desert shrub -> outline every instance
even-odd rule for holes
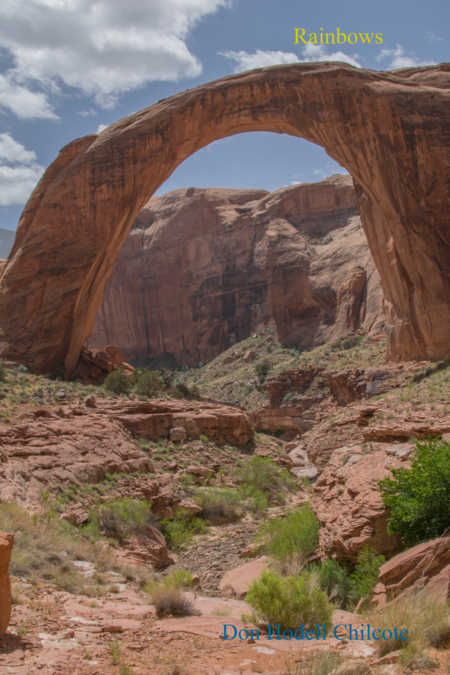
[[[440,536],[449,528],[450,520],[450,443],[436,438],[431,438],[423,442],[417,442],[410,468],[392,469],[392,478],[386,478],[379,482],[379,487],[382,493],[383,503],[391,510],[391,517],[388,523],[388,532],[400,534],[405,542],[410,546]]]
[[[314,514],[308,504],[298,510],[294,511],[283,518],[275,518],[264,524],[259,529],[256,540],[261,542],[266,552],[280,562],[283,566],[287,566],[291,569],[297,568],[297,572],[301,569],[305,561],[319,544],[319,527]]]
[[[180,550],[186,547],[192,540],[194,535],[206,532],[207,528],[205,521],[197,517],[190,517],[187,515],[179,512],[173,520],[165,520],[160,521],[161,528],[166,538],[168,545],[171,550]]]
[[[271,368],[271,366],[270,362],[266,359],[265,359],[257,364],[256,363],[255,370],[258,379],[261,385],[265,380],[267,376],[267,375]]]
[[[235,479],[241,486],[244,491],[250,489],[256,489],[272,496],[288,490],[295,491],[295,480],[288,471],[280,467],[274,462],[268,458],[255,455],[251,458],[246,460],[243,465],[235,470]]]
[[[192,576],[190,572],[186,570],[175,570],[168,575],[164,577],[163,584],[167,587],[174,586],[180,588],[191,586],[193,582]]]
[[[200,391],[198,386],[194,384],[189,388],[184,382],[180,382],[176,384],[176,391],[181,397],[191,399],[196,399],[200,395]]]
[[[124,372],[126,366],[120,366],[118,369],[113,371],[106,377],[103,385],[106,390],[117,395],[126,394],[130,392],[133,385],[133,381]]]
[[[408,640],[395,639],[395,632],[390,639],[381,639],[376,643],[378,655],[382,656],[393,651],[402,650],[402,662],[406,664],[419,655],[428,647],[448,647],[450,643],[450,604],[436,595],[424,591],[420,593],[409,592],[391,602],[380,612],[376,611],[369,617],[372,633],[374,629],[385,630],[392,630],[393,626],[399,629],[397,635],[402,628],[409,631]]]
[[[194,607],[192,600],[185,594],[179,586],[175,585],[166,585],[164,583],[152,585],[149,590],[149,597],[156,610],[156,614],[160,617],[171,615],[176,616],[185,616],[198,614]]]
[[[366,546],[360,552],[358,556],[358,561],[352,574],[351,575],[349,597],[350,601],[356,604],[359,600],[364,599],[367,601],[371,598],[373,589],[377,582],[379,574],[379,568],[385,561],[384,556],[377,553],[373,550]]]
[[[3,359],[0,359],[0,381],[4,382],[6,380],[7,372],[5,362]]]
[[[137,395],[148,398],[152,398],[158,395],[163,390],[163,382],[160,377],[158,371],[145,371],[139,378],[137,383],[134,388]]]
[[[304,572],[298,576],[284,577],[271,570],[265,570],[260,577],[251,584],[245,601],[254,609],[253,620],[258,623],[277,625],[281,624],[282,630],[297,630],[302,623],[305,629],[312,628],[319,624],[325,624],[327,628],[331,628],[331,620],[333,608],[324,592],[320,590],[316,576]]]
[[[194,501],[202,508],[204,517],[208,520],[212,521],[222,517],[226,518],[240,515],[243,513],[242,496],[237,490],[231,488],[227,489],[213,487],[205,489],[197,490],[194,494]]]
[[[327,595],[329,599],[336,606],[342,608],[346,608],[348,604],[349,598],[351,580],[348,570],[338,564],[335,560],[328,559],[320,565],[314,565],[313,568],[317,573],[319,586]]]
[[[89,511],[90,519],[94,524],[98,524],[99,528],[108,538],[112,538],[120,542],[132,534],[137,533],[145,529],[146,522],[150,522],[151,503],[143,500],[134,500],[130,498],[124,498],[117,501],[103,504],[94,511]]]
[[[289,665],[283,675],[333,675],[337,673],[340,675],[367,675],[368,670],[367,665],[364,661],[356,662],[352,659],[348,659],[344,654],[330,651],[318,651],[312,653],[310,658],[304,659],[299,659],[296,663],[295,670],[292,670]]]
[[[51,517],[52,510],[45,517],[31,516],[14,502],[0,505],[0,530],[13,533],[15,537],[10,566],[10,572],[16,576],[48,581],[69,592],[99,595],[108,591],[93,580],[89,580],[80,575],[72,564],[71,560],[81,560],[93,562],[100,571],[113,570],[124,572],[122,566],[104,548],[94,544],[73,526],[57,517]],[[67,557],[61,556],[61,551],[66,551]]]
[[[248,511],[255,515],[260,515],[266,512],[270,506],[269,501],[265,493],[258,489],[252,486],[244,488],[243,493],[245,505]]]

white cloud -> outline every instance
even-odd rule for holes
[[[0,73],[0,109],[7,109],[22,119],[43,118],[54,119],[58,119],[51,106],[46,93],[33,91],[18,81],[17,73],[10,71],[3,75]]]
[[[234,52],[236,51],[220,52],[218,53],[235,62],[234,71],[236,73],[274,65],[294,63],[299,61],[298,56],[293,53],[289,53],[278,51],[269,51],[257,50],[254,54],[250,54],[244,51]]]
[[[391,60],[387,69],[398,69],[410,67],[414,67],[432,65],[436,65],[436,62],[428,60],[420,60],[416,57],[414,52],[409,52],[409,55],[406,54],[405,50],[401,45],[397,44],[396,49],[383,49],[377,57],[377,61],[381,61],[388,58]]]
[[[97,111],[91,108],[92,109],[80,111],[77,114],[83,117],[92,116],[93,116],[97,115]]]
[[[27,150],[24,146],[12,138],[11,134],[5,133],[0,133],[0,206],[8,206],[14,204],[20,204],[25,203],[39,180],[45,168],[38,164],[36,154],[32,151]]]
[[[192,28],[206,15],[214,12],[221,6],[229,6],[231,0],[113,0],[4,0],[0,5],[0,44],[15,65],[3,75],[19,91],[11,92],[3,104],[19,116],[29,116],[29,100],[18,101],[19,95],[35,96],[36,116],[52,116],[46,92],[50,90],[56,93],[61,83],[80,90],[85,95],[92,96],[97,104],[106,108],[113,108],[121,94],[139,88],[152,81],[161,80],[177,81],[181,78],[198,76],[202,71],[202,65],[195,55],[189,51],[185,41]],[[42,89],[40,93],[33,92],[36,87]]]
[[[325,176],[325,172],[323,169],[319,169],[315,167],[314,168],[312,172],[313,175],[321,176]]]
[[[445,41],[443,38],[438,36],[434,34],[434,31],[428,31],[426,34],[428,41],[432,42]]]
[[[347,63],[350,65],[360,68],[362,64],[357,60],[360,58],[358,54],[348,55],[341,51],[338,51],[329,53],[324,45],[317,45],[309,43],[303,48],[301,62],[335,61]]]
[[[268,51],[258,50],[254,53],[250,54],[244,51],[237,52],[233,51],[223,52],[218,53],[235,62],[234,69],[235,74],[243,71],[275,65],[295,63],[326,61],[338,61],[350,64],[356,67],[361,67],[357,54],[350,56],[341,51],[333,52],[328,52],[326,48],[322,45],[307,44],[303,49],[300,57],[293,53],[277,51]]]
[[[107,128],[108,128],[108,125],[103,124],[99,124],[96,133],[98,134],[100,133]]]

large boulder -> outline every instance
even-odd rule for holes
[[[374,590],[373,604],[381,608],[391,599],[408,589],[420,590],[425,589],[443,601],[450,597],[450,537],[447,536],[417,545],[397,555],[380,567],[378,582]]]
[[[327,466],[315,484],[311,506],[320,524],[320,542],[319,546],[321,558],[331,557],[341,562],[355,563],[362,548],[368,546],[387,557],[397,554],[401,549],[401,539],[397,536],[387,534],[387,524],[389,513],[383,504],[377,481],[391,475],[391,469],[408,465],[408,458],[415,448],[412,444],[373,444],[371,452],[367,453],[361,445],[345,446],[334,451]]]
[[[267,566],[268,560],[266,556],[263,556],[226,573],[220,582],[219,588],[222,597],[236,598],[241,599],[245,597],[252,582],[258,578]]]

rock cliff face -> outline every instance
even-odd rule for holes
[[[358,204],[371,251],[381,277],[387,312],[388,355],[391,360],[417,358],[441,359],[450,355],[449,215],[450,207],[450,73],[448,64],[383,72],[360,69],[341,63],[306,63],[264,68],[227,77],[176,95],[114,123],[100,134],[90,135],[68,144],[46,171],[24,208],[10,255],[1,277],[0,310],[0,356],[23,361],[37,372],[50,372],[59,358],[65,361],[67,377],[75,370],[83,343],[90,336],[106,284],[134,219],[153,194],[185,159],[219,138],[251,131],[268,131],[302,137],[325,148],[329,155],[349,171],[356,183]],[[282,286],[284,280],[282,269],[276,277]]]
[[[287,187],[271,193],[262,190],[180,189],[151,199],[137,217],[122,249],[106,288],[88,345],[94,347],[116,343],[125,361],[140,357],[154,357],[166,352],[173,353],[180,365],[209,361],[231,345],[274,323],[280,340],[285,344],[299,344],[303,348],[320,344],[335,336],[362,326],[375,331],[383,328],[382,296],[379,280],[360,221],[351,177],[336,175],[321,182]]]

